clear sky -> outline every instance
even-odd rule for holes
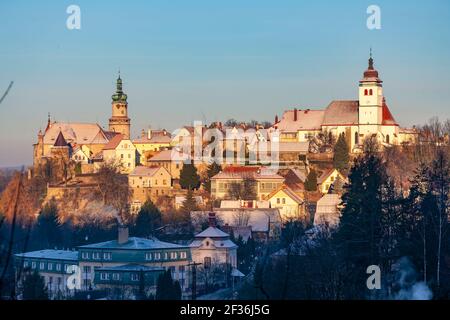
[[[0,167],[32,163],[32,147],[39,129],[45,127],[48,111],[58,121],[97,122],[106,127],[110,112],[110,103],[119,67],[124,81],[124,90],[128,95],[133,137],[146,127],[174,129],[197,120],[213,121],[234,118],[240,120],[273,120],[274,116],[291,107],[325,108],[332,99],[357,99],[357,85],[367,64],[369,48],[373,47],[375,65],[384,84],[387,101],[395,118],[403,127],[422,123],[433,116],[448,118],[450,106],[450,2],[446,0],[418,1],[373,1],[225,0],[95,1],[91,0],[51,1],[0,0],[0,96],[12,80],[14,85],[0,106]],[[66,7],[76,3],[81,9],[81,30],[69,30],[66,26]],[[367,6],[375,4],[381,8],[381,30],[367,30]]]

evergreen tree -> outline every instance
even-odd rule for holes
[[[26,275],[23,282],[23,300],[48,300],[48,295],[47,288],[44,281],[43,277],[41,277],[37,271],[35,271]]]
[[[188,164],[184,163],[181,171],[180,172],[180,184],[183,189],[197,189],[200,185],[200,178],[197,172],[197,168],[194,166],[192,162]]]
[[[136,218],[134,228],[134,234],[139,237],[147,237],[154,234],[156,230],[162,225],[162,216],[160,210],[154,205],[152,201],[147,200],[141,208]]]
[[[155,299],[158,300],[181,300],[181,289],[180,285],[178,281],[173,281],[170,269],[166,271],[158,277],[157,283],[157,287]]]
[[[305,187],[306,191],[317,191],[317,175],[315,170],[313,169],[311,169],[309,173],[305,182]]]
[[[190,189],[189,189],[185,198],[185,199],[182,204],[181,210],[184,212],[189,212],[198,210],[198,207],[196,199],[194,198],[193,191]]]
[[[207,172],[207,176],[203,184],[204,189],[208,191],[209,192],[211,192],[211,178],[220,172],[222,168],[221,167],[221,166],[214,161],[212,163],[208,165]]]
[[[344,134],[340,134],[338,139],[334,147],[334,153],[333,162],[334,166],[337,170],[341,172],[345,172],[348,170],[350,158],[349,155],[349,148],[345,138]]]
[[[381,160],[376,154],[369,152],[363,156],[355,160],[354,165],[349,175],[349,183],[346,187],[346,191],[342,197],[343,207],[339,230],[336,235],[336,239],[340,246],[340,256],[351,271],[353,275],[345,289],[348,298],[363,298],[367,292],[366,283],[366,268],[371,265],[382,266],[381,255],[381,249],[383,234],[382,216],[383,204],[383,195],[386,185],[386,173],[385,168]]]
[[[58,211],[55,201],[53,199],[44,206],[39,215],[37,221],[35,228],[35,234],[37,246],[43,248],[52,248],[57,247],[62,245],[62,234],[61,225],[59,220]]]

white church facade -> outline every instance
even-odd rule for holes
[[[392,115],[383,94],[383,86],[377,71],[374,67],[373,59],[370,55],[368,68],[364,71],[363,79],[359,81],[359,100],[336,100],[331,102],[325,110],[297,109],[285,111],[281,119],[276,118],[272,130],[278,130],[281,142],[307,141],[314,137],[326,134],[335,138],[344,133],[352,153],[360,150],[364,141],[368,137],[375,137],[378,142],[385,146],[407,144],[414,144],[417,136],[416,130],[401,128]]]

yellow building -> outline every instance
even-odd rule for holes
[[[336,180],[339,177],[344,184],[346,182],[346,178],[336,169],[330,169],[325,171],[321,174],[321,176],[317,179],[318,185],[318,189],[321,193],[326,194],[329,190],[331,186]]]
[[[176,180],[180,178],[180,173],[183,167],[183,162],[189,162],[190,156],[173,149],[169,150],[164,150],[158,153],[154,156],[147,160],[147,166],[151,167],[152,166],[164,167],[170,174],[172,178]]]
[[[104,162],[116,162],[120,163],[122,168],[121,171],[123,173],[129,173],[133,171],[136,166],[136,148],[133,144],[130,139],[126,138],[121,134],[117,134],[103,149],[102,154]]]
[[[142,165],[146,165],[147,160],[147,156],[158,152],[171,147],[171,135],[165,130],[156,130],[148,129],[146,133],[143,129],[140,138],[135,139],[132,141],[135,146],[137,150],[138,156],[138,160]]]
[[[225,199],[229,198],[230,190],[233,184],[242,184],[245,179],[250,179],[255,181],[256,185],[256,190],[257,200],[266,200],[270,193],[279,188],[284,183],[284,178],[268,168],[256,166],[230,166],[211,178],[211,197],[214,199]],[[251,199],[240,199],[243,200],[253,200]]]
[[[283,221],[294,220],[301,220],[306,221],[307,219],[305,212],[305,204],[303,199],[290,188],[284,185],[279,188],[271,193],[268,197],[268,201],[270,202],[270,207],[279,209],[281,217]]]
[[[163,167],[152,167],[138,166],[129,174],[128,179],[129,187],[132,192],[131,207],[133,213],[138,212],[141,206],[148,200],[155,202],[162,196],[169,196],[171,192],[171,177],[169,172]]]

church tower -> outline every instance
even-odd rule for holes
[[[364,73],[363,78],[359,83],[359,134],[365,136],[376,134],[381,131],[383,103],[383,91],[382,82],[378,76],[378,71],[374,69],[374,62],[372,56],[372,51],[370,54],[368,69]]]
[[[112,116],[109,120],[109,131],[111,131],[123,134],[125,138],[130,138],[130,120],[128,117],[128,110],[127,95],[123,92],[122,87],[122,80],[119,73],[116,85],[116,93],[112,95]]]

